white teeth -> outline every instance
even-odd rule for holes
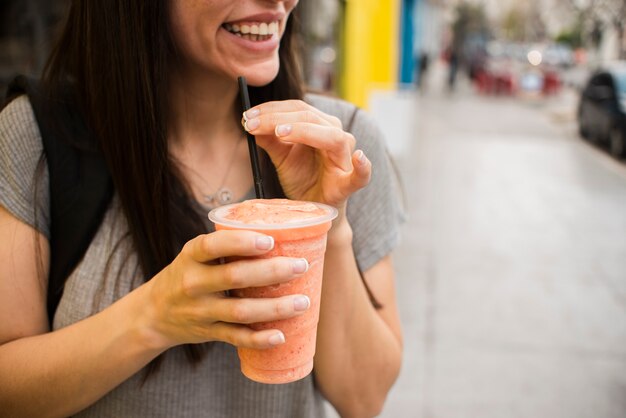
[[[232,33],[240,36],[243,35],[250,35],[245,37],[252,40],[261,40],[266,39],[265,37],[274,35],[279,33],[279,22],[275,21],[276,22],[265,23],[267,22],[257,23],[234,24],[226,23],[222,26]]]

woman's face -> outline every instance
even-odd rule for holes
[[[203,72],[214,77],[234,79],[241,75],[245,76],[249,84],[257,86],[264,85],[272,81],[278,72],[279,66],[278,48],[289,15],[299,0],[171,0],[171,21],[174,39],[185,68]]]

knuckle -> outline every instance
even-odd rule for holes
[[[301,136],[305,137],[309,137],[311,133],[311,128],[309,124],[308,123],[304,123],[300,125],[300,132]]]
[[[286,302],[281,300],[278,300],[274,303],[273,312],[277,318],[283,318],[288,316],[291,312]]]
[[[229,231],[221,231],[224,237],[228,237],[229,242],[228,243],[229,245],[238,251],[241,250],[245,250],[250,243],[250,239],[251,235],[249,231],[239,230],[231,230]]]
[[[192,255],[194,243],[194,240],[189,240],[191,241],[187,241],[183,246],[181,253],[182,254],[186,257],[190,257]]]
[[[223,280],[225,285],[230,289],[237,289],[243,287],[244,281],[240,273],[240,270],[235,262],[231,263],[227,263],[223,265]]]
[[[213,237],[210,235],[204,235],[200,237],[199,236],[200,244],[200,248],[203,253],[210,256],[210,257],[214,254],[213,243]]]
[[[250,328],[244,325],[240,325],[235,328],[232,334],[232,340],[231,344],[240,347],[255,347],[259,344],[255,344],[254,331]]]
[[[228,326],[224,323],[217,322],[208,327],[207,332],[210,336],[210,339],[214,341],[221,341],[231,343],[231,333]]]
[[[280,124],[280,122],[279,117],[275,114],[270,114],[265,118],[265,122],[266,126],[273,128],[279,124]],[[264,119],[262,118],[261,118],[262,120]]]
[[[232,306],[230,310],[230,315],[233,321],[239,323],[247,323],[250,318],[250,311],[244,302],[237,300],[232,301]]]
[[[238,346],[242,344],[240,344],[240,339],[238,338],[237,333],[233,330],[229,328],[223,331],[219,337],[219,339],[234,346]]]
[[[308,110],[304,111],[304,121],[308,123],[315,123],[319,121],[319,119],[316,114],[312,111],[311,110]]]
[[[345,132],[337,128],[333,128],[332,130],[332,134],[330,135],[333,147],[338,149],[339,148],[343,148],[346,141]]]
[[[187,296],[192,296],[195,294],[197,286],[196,285],[196,279],[194,275],[188,271],[184,271],[181,275],[180,284],[182,293]]]
[[[290,106],[300,109],[306,109],[308,106],[304,101],[296,99],[292,99],[288,101]]]
[[[270,265],[270,272],[274,278],[280,278],[291,277],[293,269],[289,261],[285,259],[278,259],[273,261]]]
[[[248,345],[253,348],[263,348],[267,347],[267,340],[264,334],[257,332],[253,332],[250,336]]]
[[[341,129],[343,129],[343,125],[341,119],[337,118],[339,117],[333,116],[331,114],[330,119],[332,125]]]
[[[344,132],[344,134],[347,140],[347,142],[351,150],[355,148],[356,146],[356,138],[352,134],[348,132]]]

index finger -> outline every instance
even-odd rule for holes
[[[332,125],[336,127],[342,128],[342,123],[340,119],[336,117],[323,112],[311,105],[301,100],[284,100],[280,101],[272,101],[263,103],[252,108],[245,112],[244,113],[244,119],[251,119],[260,115],[264,115],[272,113],[283,113],[309,111],[312,112]]]
[[[255,256],[264,254],[273,249],[274,245],[273,237],[256,232],[243,230],[221,230],[209,234],[201,235],[187,242],[183,248],[182,253],[186,255],[195,261],[203,263],[224,257],[237,256]]]

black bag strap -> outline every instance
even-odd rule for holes
[[[48,317],[51,324],[63,291],[65,281],[83,257],[102,221],[113,194],[113,184],[106,164],[97,146],[94,136],[90,134],[82,117],[70,94],[65,97],[51,98],[41,89],[37,81],[18,75],[9,86],[6,99],[10,100],[22,94],[27,94],[39,126],[49,173],[50,203],[50,244],[51,256],[47,300]]]

